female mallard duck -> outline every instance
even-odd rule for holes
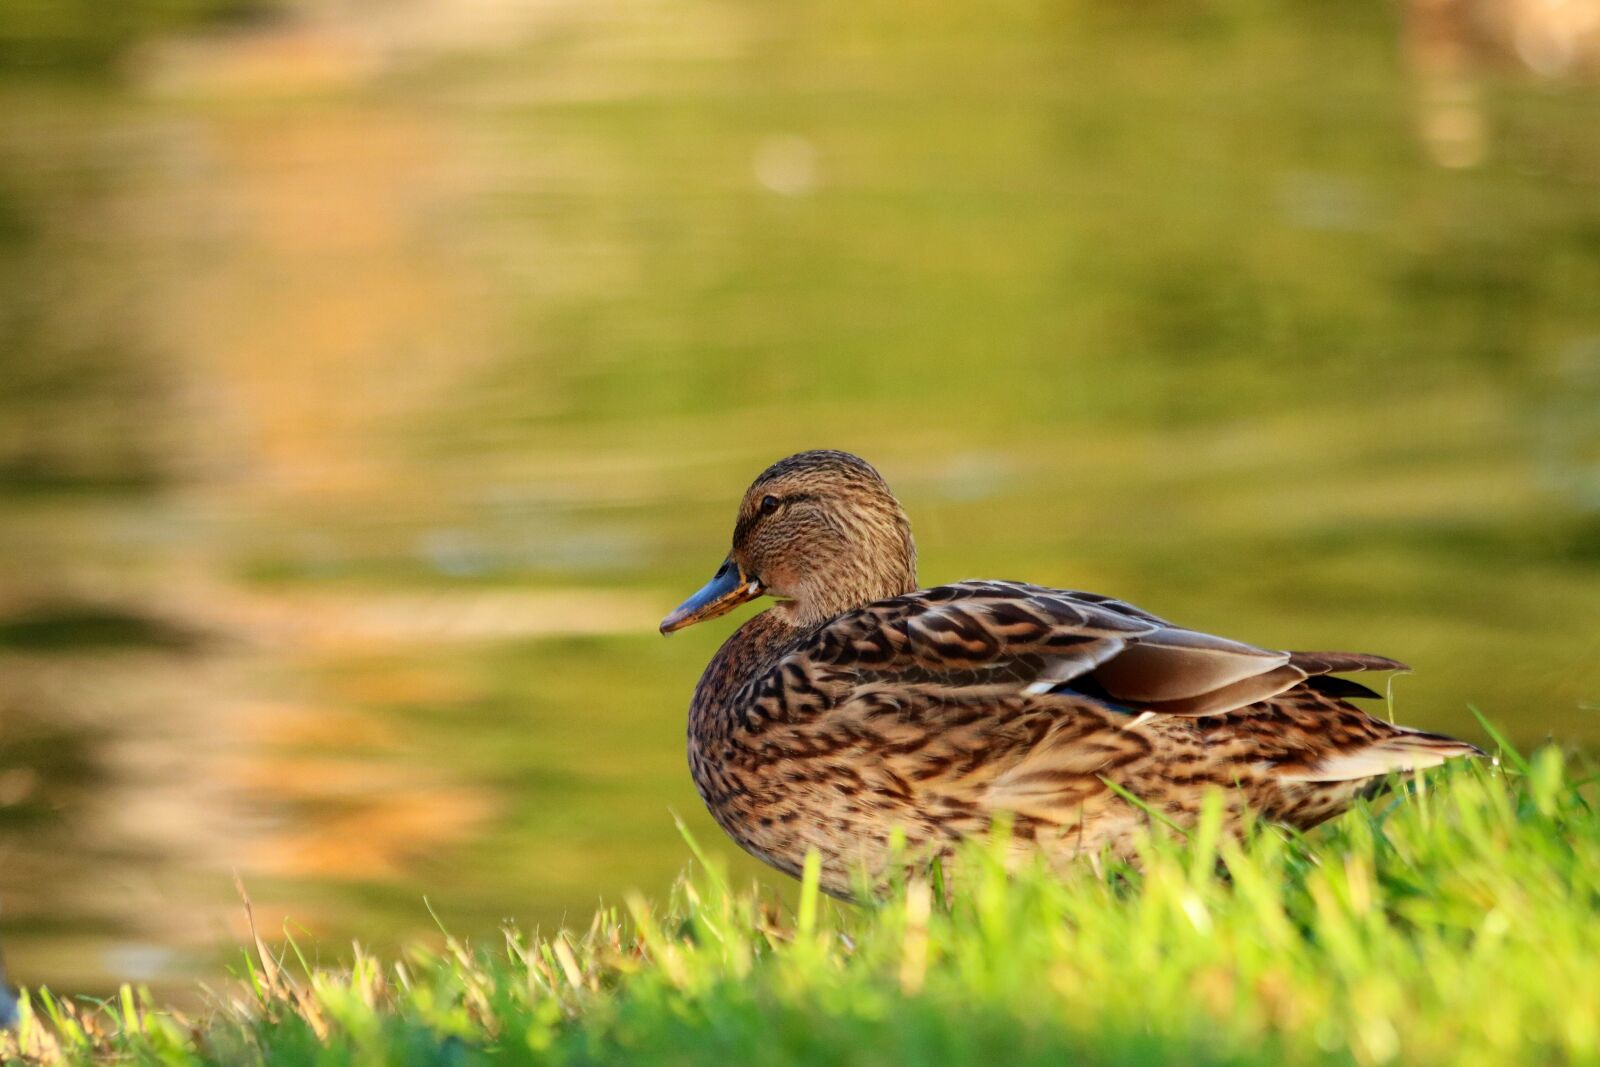
[[[813,848],[821,855],[823,889],[848,896],[857,868],[881,874],[890,856],[890,831],[899,826],[913,850],[938,853],[1008,817],[1015,847],[1061,858],[1106,849],[1125,856],[1146,816],[1118,790],[1182,825],[1193,820],[1207,787],[1224,787],[1227,827],[1236,830],[1250,811],[1304,829],[1339,813],[1367,784],[1389,772],[1432,766],[1479,750],[1452,738],[1387,724],[1345,702],[1378,694],[1334,674],[1405,668],[1394,660],[1354,653],[1270,651],[1177,626],[1114,598],[1015,582],[974,580],[919,590],[910,522],[876,469],[848,452],[810,451],[786,458],[763,471],[743,497],[730,554],[712,580],[660,623],[664,634],[716,616],[765,593],[783,599],[743,624],[712,658],[693,695],[688,724],[689,761],[697,788],[716,820],[746,851],[793,875]]]

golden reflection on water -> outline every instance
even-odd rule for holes
[[[1540,80],[1592,79],[1600,75],[1600,0],[1409,0],[1404,6],[1402,43],[1406,60],[1416,85],[1419,135],[1431,159],[1441,166],[1459,168],[1483,165],[1494,146],[1495,135],[1487,107],[1485,82],[1499,65],[1515,64]]]
[[[436,661],[450,644],[628,631],[656,612],[655,598],[616,590],[336,591],[248,586],[236,580],[237,563],[261,523],[316,527],[317,516],[388,510],[441,516],[444,491],[404,463],[403,426],[481,367],[490,315],[451,235],[467,179],[449,130],[415,107],[334,97],[275,107],[277,96],[359,89],[380,69],[373,48],[334,25],[296,24],[153,49],[143,60],[142,82],[160,94],[205,98],[159,119],[156,173],[135,173],[137,204],[119,203],[96,238],[138,265],[139,343],[164,354],[158,460],[172,484],[154,507],[97,517],[115,542],[118,522],[148,522],[171,532],[127,570],[87,552],[56,557],[50,578],[17,573],[5,592],[18,616],[84,602],[187,637],[182,653],[77,653],[13,657],[0,684],[4,705],[60,719],[94,736],[95,787],[48,802],[73,808],[68,831],[44,830],[49,847],[8,848],[0,884],[5,919],[21,932],[46,919],[117,931],[117,941],[93,956],[73,934],[18,950],[19,973],[94,984],[123,964],[160,976],[167,951],[202,953],[242,935],[242,914],[218,901],[219,874],[233,869],[256,884],[256,909],[271,929],[290,919],[318,930],[321,907],[271,890],[278,880],[383,880],[475,832],[502,807],[494,790],[441,765],[419,767],[378,707],[395,700],[465,704],[479,695],[469,678]],[[381,652],[415,660],[319,683],[318,664]],[[39,772],[20,766],[0,776],[0,807],[20,806],[42,789]],[[76,855],[97,857],[91,870],[80,870]]]

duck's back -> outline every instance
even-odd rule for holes
[[[805,630],[788,628],[780,611],[759,614],[730,638],[705,672],[690,711],[689,748],[694,780],[715,817],[746,849],[786,871],[798,871],[809,848],[822,853],[825,888],[847,894],[852,867],[881,868],[897,827],[914,847],[941,849],[1006,817],[1019,846],[1062,856],[1128,848],[1149,807],[1180,823],[1193,819],[1208,787],[1222,788],[1231,826],[1241,822],[1247,810],[1304,828],[1335,814],[1375,777],[1477,751],[1462,742],[1387,724],[1348,702],[1377,694],[1335,674],[1402,666],[1376,656],[1271,651],[1184,629],[1112,598],[1010,582],[962,582],[883,600]]]

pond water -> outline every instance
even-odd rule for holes
[[[1520,741],[1600,742],[1600,90],[1580,79],[1542,80],[1507,65],[1441,74],[1401,45],[1397,14],[1332,4],[1137,5],[1137,15],[1076,4],[733,6],[695,1],[669,5],[460,5],[418,5],[412,16],[281,19],[146,42],[107,79],[13,78],[0,83],[0,937],[15,980],[100,993],[127,979],[175,989],[227,965],[243,932],[232,872],[249,884],[261,922],[338,951],[354,937],[384,949],[436,931],[423,897],[455,933],[576,920],[633,887],[659,895],[688,859],[673,813],[712,849],[732,853],[699,807],[681,753],[688,692],[731,620],[661,639],[655,623],[723,559],[739,494],[764,464],[801,447],[846,447],[876,462],[913,515],[925,582],[1006,576],[1118,594],[1180,622],[1276,647],[1374,650],[1414,664],[1393,691],[1401,720],[1482,740],[1471,705]]]

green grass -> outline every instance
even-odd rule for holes
[[[210,1010],[190,1017],[161,1009],[135,989],[104,1005],[29,994],[8,1056],[160,1063],[944,1064],[1600,1063],[1600,832],[1594,778],[1552,747],[1397,782],[1395,792],[1305,838],[1262,826],[1242,844],[1219,837],[1210,818],[1185,837],[1158,828],[1145,842],[1139,867],[1081,863],[1065,873],[1003,870],[990,847],[975,850],[967,879],[949,888],[912,878],[876,908],[836,905],[805,884],[793,909],[758,891],[729,887],[714,866],[698,865],[660,906],[638,898],[596,915],[587,930],[529,937],[513,930],[491,947],[446,938],[440,951],[415,946],[392,963],[359,952],[337,967],[308,966],[301,946],[257,947],[235,987],[212,992]]]

